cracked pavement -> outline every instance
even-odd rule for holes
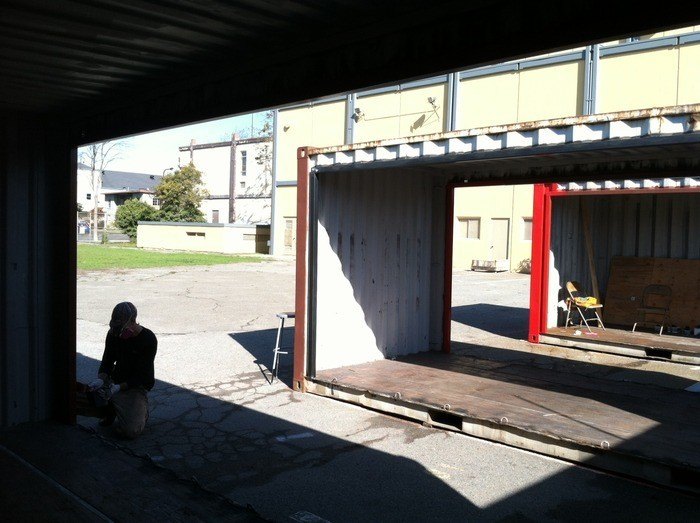
[[[252,505],[262,516],[278,522],[305,511],[330,521],[528,521],[653,520],[686,520],[696,509],[693,499],[513,448],[433,428],[317,396],[295,393],[289,388],[291,356],[282,357],[281,380],[270,385],[264,372],[269,372],[277,326],[276,313],[294,309],[294,267],[290,261],[215,266],[83,273],[78,276],[78,379],[89,380],[97,373],[111,308],[123,299],[136,303],[139,322],[155,331],[160,343],[155,363],[157,384],[149,396],[151,417],[141,438],[121,444],[167,468],[237,502]],[[527,306],[527,278],[516,275],[455,274],[455,305],[470,310],[483,299],[521,309]],[[455,321],[455,332],[466,343],[459,351],[493,353],[494,348],[468,345],[486,343],[511,349],[493,357],[524,359],[539,365],[538,352],[568,358],[556,348],[535,348],[517,339],[517,327],[495,334],[493,325],[504,321],[488,308],[475,326]],[[626,379],[624,359],[601,355],[588,355],[589,361],[620,363],[620,379]],[[112,430],[97,427],[97,420],[80,418],[79,422],[112,439]],[[668,386],[673,386],[673,373],[687,372],[670,366]],[[507,309],[505,316],[522,315],[522,311]],[[475,282],[479,284],[479,297],[470,291]],[[284,333],[291,341],[292,327]]]

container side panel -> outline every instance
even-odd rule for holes
[[[432,240],[430,245],[431,257],[430,332],[430,346],[431,350],[441,349],[443,344],[443,313],[444,309],[445,239],[446,197],[445,199],[446,183],[435,180],[432,187],[432,207],[431,216]]]
[[[317,369],[322,370],[426,350],[430,348],[432,317],[437,316],[441,322],[442,306],[438,312],[431,314],[432,284],[433,279],[431,245],[441,237],[433,237],[433,197],[432,181],[427,177],[409,173],[401,173],[381,175],[360,172],[341,175],[320,175],[319,180],[319,205],[318,212],[316,340]],[[438,292],[442,300],[442,283]]]
[[[76,175],[75,154],[65,142],[65,128],[29,115],[0,111],[0,192],[0,303],[0,427],[49,419],[70,421],[75,375],[75,299]]]

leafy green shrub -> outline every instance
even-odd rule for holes
[[[199,207],[203,199],[207,197],[208,193],[203,187],[202,174],[192,163],[170,174],[163,176],[159,184],[155,189],[155,196],[161,201],[159,217],[161,221],[178,222],[206,222],[205,218]]]
[[[129,199],[117,209],[115,223],[119,228],[133,240],[135,240],[137,235],[137,229],[138,221],[154,221],[158,219],[158,211],[152,206],[137,199]]]

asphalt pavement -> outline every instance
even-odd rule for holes
[[[139,322],[155,331],[159,341],[156,369],[157,384],[150,396],[151,416],[145,433],[133,442],[122,443],[130,450],[243,505],[251,505],[261,516],[276,521],[396,521],[685,521],[697,516],[697,499],[518,449],[430,427],[314,395],[297,393],[290,390],[291,356],[283,357],[280,382],[268,383],[277,323],[275,313],[294,309],[294,267],[291,261],[279,261],[202,267],[83,273],[78,276],[78,379],[89,380],[95,375],[102,353],[110,310],[120,300],[132,301],[139,308]],[[649,366],[654,375],[669,375],[666,386],[674,386],[673,377],[697,371],[664,362],[641,363],[620,357],[529,345],[522,339],[526,333],[528,284],[527,275],[457,272],[454,281],[453,336],[462,351],[491,356],[534,358],[541,352],[564,360],[576,357],[620,369],[610,379],[626,379],[625,369]],[[80,423],[109,439],[113,433],[97,426],[96,420],[81,418]]]

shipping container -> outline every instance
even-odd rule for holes
[[[677,260],[692,279],[692,262],[700,257],[698,238],[700,104],[548,120],[336,147],[298,149],[298,206],[294,388],[350,401],[428,423],[578,461],[604,459],[599,465],[656,480],[676,466],[700,468],[700,457],[691,450],[661,450],[653,441],[655,411],[641,412],[651,404],[641,400],[623,414],[605,401],[606,384],[588,391],[579,399],[561,383],[561,389],[494,379],[494,368],[478,368],[450,357],[452,254],[454,190],[461,187],[537,183],[534,198],[530,340],[573,346],[567,338],[547,330],[564,328],[557,307],[568,279],[593,287],[598,298],[610,293],[609,268],[628,258],[645,259],[661,257]],[[643,438],[623,437],[612,422],[609,434],[600,427],[610,418],[647,435]],[[640,355],[656,357],[659,349],[655,346],[640,349]],[[601,336],[582,336],[587,343],[606,343]],[[689,440],[700,439],[700,427],[692,427]],[[697,311],[699,298],[685,297]],[[579,225],[585,208],[586,231]],[[555,419],[553,412],[567,413]]]

